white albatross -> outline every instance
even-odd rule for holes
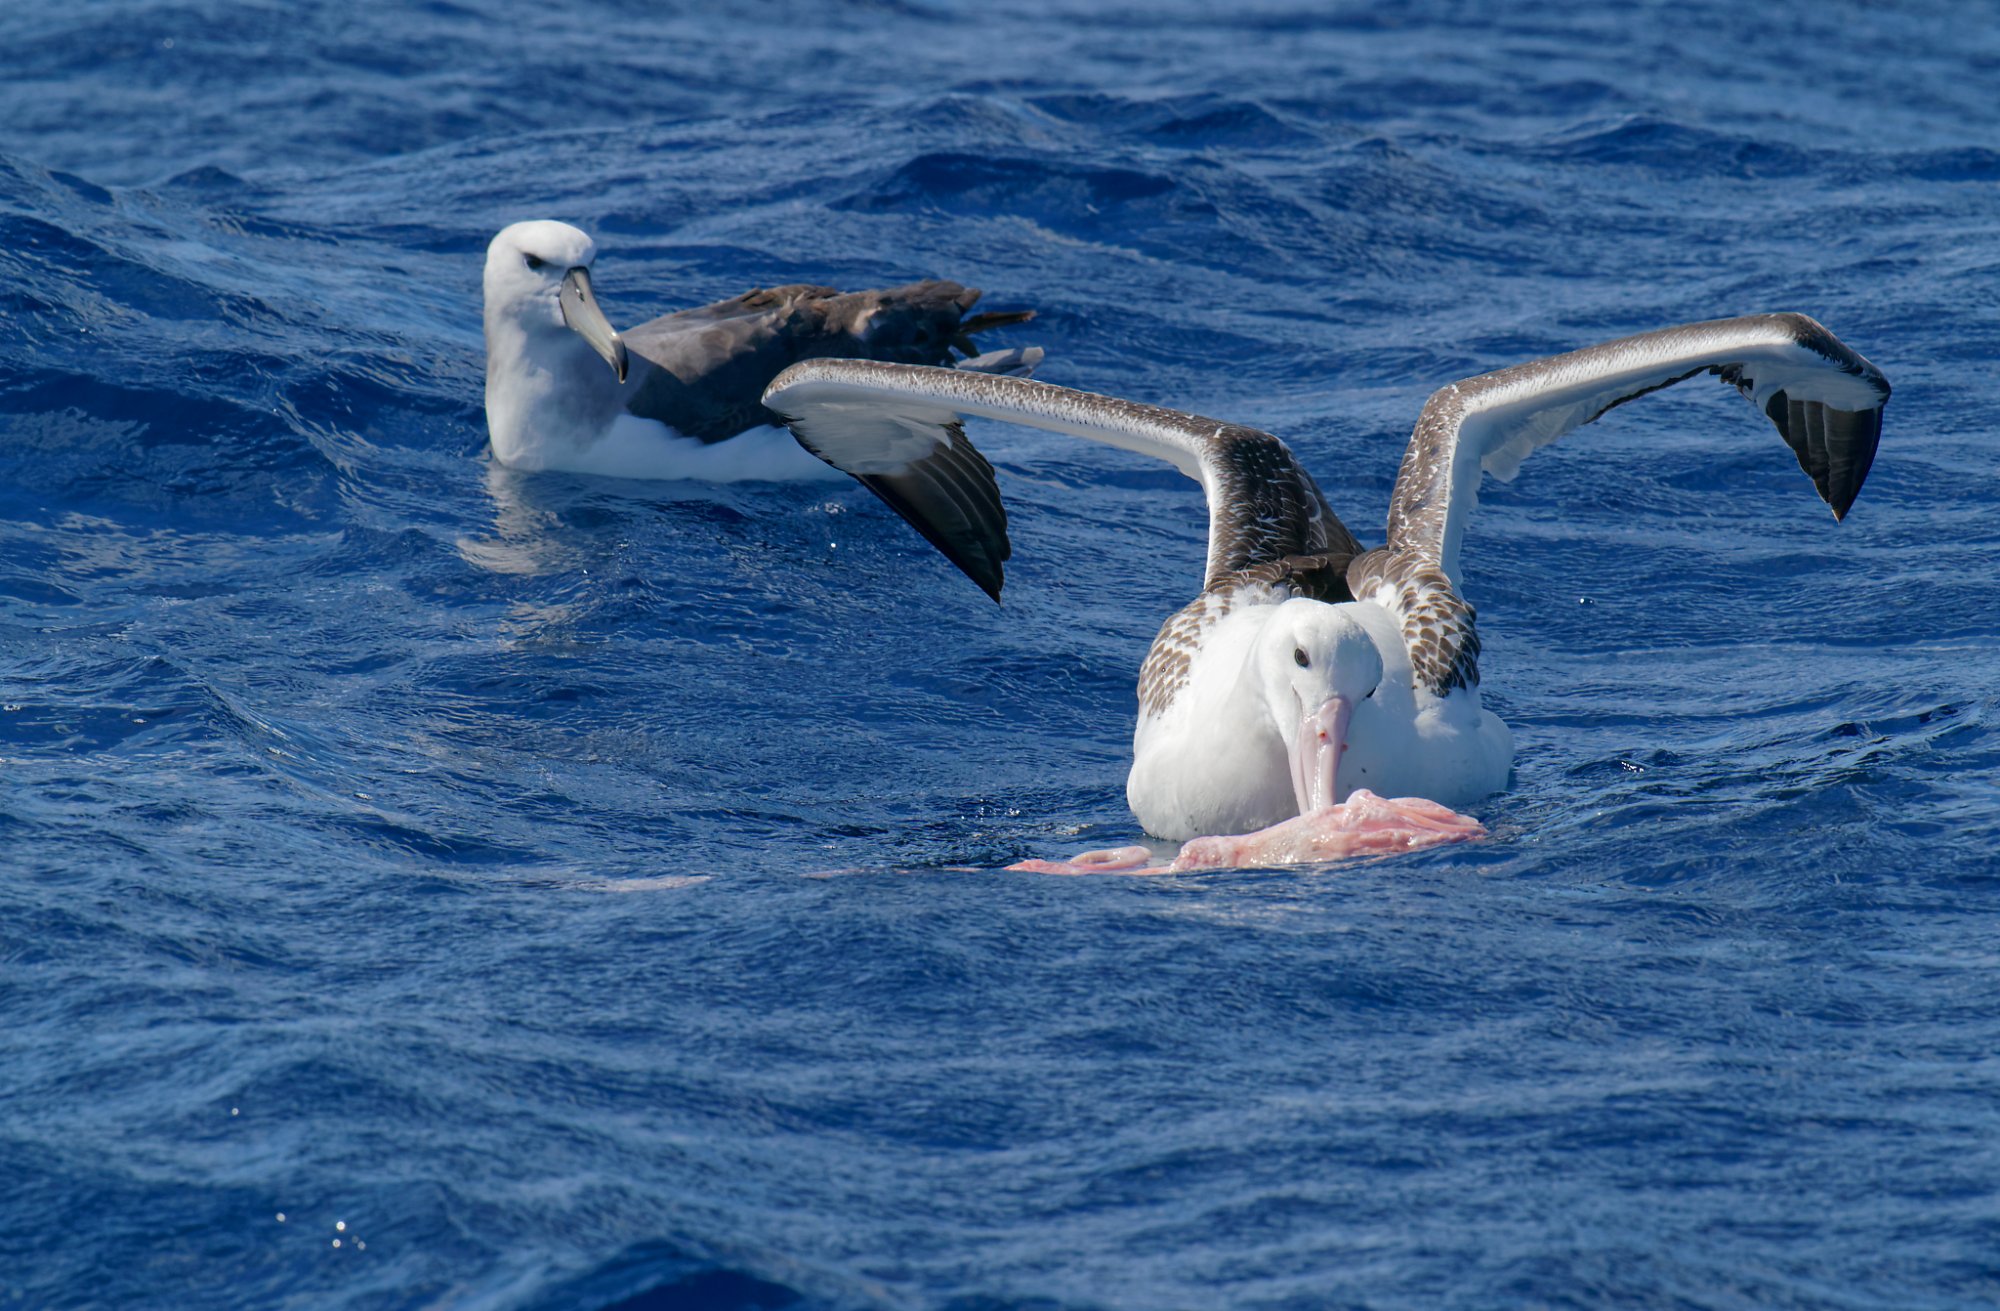
[[[590,273],[597,251],[589,235],[565,223],[541,220],[510,224],[490,242],[483,276],[487,419],[493,457],[501,464],[529,471],[553,470],[642,479],[757,480],[834,479],[840,476],[801,450],[758,401],[766,385],[786,366],[813,357],[856,357],[929,365],[949,363],[953,346],[972,356],[971,335],[1033,317],[1031,311],[966,315],[982,293],[945,280],[850,294],[806,284],[755,290],[716,304],[673,313],[618,333],[595,300]],[[1042,358],[1039,347],[994,352],[964,361],[961,367],[1025,374]]]
[[[1210,512],[1206,574],[1201,594],[1165,622],[1142,665],[1127,801],[1149,834],[1179,840],[1219,834],[1183,848],[1181,866],[1286,863],[1426,845],[1480,833],[1477,822],[1449,811],[1506,786],[1513,748],[1508,728],[1480,704],[1474,608],[1460,596],[1458,550],[1483,471],[1510,480],[1529,453],[1624,402],[1705,372],[1721,376],[1770,418],[1838,520],[1852,507],[1876,453],[1889,386],[1881,372],[1808,316],[1772,313],[1680,326],[1619,339],[1457,382],[1433,394],[1422,409],[1392,494],[1385,545],[1367,551],[1332,512],[1318,486],[1279,438],[1248,427],[1015,378],[865,362],[812,361],[785,370],[763,397],[809,451],[851,475],[904,486],[962,482],[970,449],[959,420],[972,414],[1080,436],[1169,462],[1202,485]],[[996,599],[1010,546],[990,499],[938,494],[887,500]],[[1143,863],[1143,847],[1037,867],[1083,873]]]

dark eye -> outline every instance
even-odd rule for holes
[[[532,254],[526,254],[524,257],[525,264],[531,270],[538,271],[545,267],[546,261]]]
[[[1305,651],[1301,648],[1295,648],[1294,653],[1294,658],[1295,662],[1299,667],[1304,668],[1310,667],[1310,661]]]

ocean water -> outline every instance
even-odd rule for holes
[[[251,0],[22,0],[0,15],[0,1308],[952,1308],[1974,1308],[2000,1303],[2000,490],[1991,392],[2000,345],[2000,24],[1965,6],[1284,4],[536,4],[507,0],[303,7]],[[1396,462],[1423,397],[1457,377],[1654,325],[1775,308],[1811,312],[1882,367],[1896,387],[1876,468],[1849,522],[1835,526],[1770,429],[1725,387],[1693,383],[1620,410],[1488,487],[1465,549],[1489,700],[1518,737],[1514,786],[1476,807],[1491,841],[1370,864],[1138,880],[993,873],[1007,862],[1134,839],[1123,796],[1137,665],[1158,622],[1198,585],[1204,525],[1197,489],[1172,471],[1050,434],[974,425],[1008,495],[1016,548],[1005,606],[995,607],[858,487],[644,485],[505,473],[484,459],[478,269],[491,232],[521,217],[563,217],[599,236],[598,295],[619,324],[781,280],[864,285],[948,275],[1038,311],[1045,379],[1264,425],[1294,443],[1363,540],[1378,540]]]

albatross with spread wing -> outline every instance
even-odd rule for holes
[[[1010,546],[992,470],[964,438],[960,417],[973,414],[1071,434],[1168,461],[1202,485],[1210,511],[1207,566],[1201,594],[1167,620],[1142,664],[1128,802],[1149,834],[1190,841],[1180,860],[1185,865],[1283,863],[1418,846],[1478,834],[1476,822],[1448,811],[1506,786],[1513,756],[1510,731],[1480,703],[1476,613],[1460,592],[1459,547],[1483,471],[1509,480],[1529,453],[1625,402],[1702,373],[1719,375],[1771,420],[1838,519],[1845,517],[1871,468],[1890,387],[1880,371],[1808,316],[1768,313],[1646,332],[1460,381],[1434,393],[1423,407],[1393,490],[1385,545],[1364,550],[1281,439],[1252,428],[1016,378],[874,362],[815,360],[786,369],[763,396],[810,452],[867,483],[996,600]],[[1083,872],[1144,864],[1145,848],[1129,848],[1044,868]]]

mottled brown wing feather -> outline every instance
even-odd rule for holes
[[[1382,600],[1398,610],[1419,681],[1438,694],[1478,683],[1475,613],[1451,585],[1457,540],[1485,462],[1500,459],[1508,471],[1533,449],[1624,404],[1700,374],[1713,374],[1735,387],[1770,419],[1838,520],[1849,511],[1873,463],[1890,388],[1880,371],[1810,317],[1797,314],[1767,314],[1683,325],[1622,338],[1460,381],[1433,393],[1423,408],[1401,465],[1388,520],[1388,545],[1353,561],[1348,579],[1358,597]],[[1472,429],[1476,448],[1459,449]]]
[[[1138,694],[1144,713],[1163,714],[1186,682],[1192,658],[1210,628],[1238,608],[1302,597],[1332,602],[1353,600],[1346,578],[1349,561],[1362,548],[1330,507],[1317,484],[1280,439],[1257,429],[1223,424],[1206,442],[1202,464],[1207,477],[1210,518],[1209,568],[1201,595],[1165,621],[1142,665]]]
[[[1346,558],[1359,552],[1359,544],[1330,507],[1319,487],[1282,440],[1259,430],[1238,425],[1219,425],[1207,444],[1204,464],[1209,473],[1211,507],[1209,569],[1203,588],[1237,585],[1243,571],[1281,565],[1284,561],[1331,554]]]
[[[1356,556],[1346,569],[1348,587],[1356,598],[1382,601],[1396,614],[1417,682],[1440,697],[1455,688],[1477,686],[1480,678],[1477,663],[1480,650],[1475,608],[1459,595],[1435,560],[1420,552],[1399,552],[1386,546]]]

